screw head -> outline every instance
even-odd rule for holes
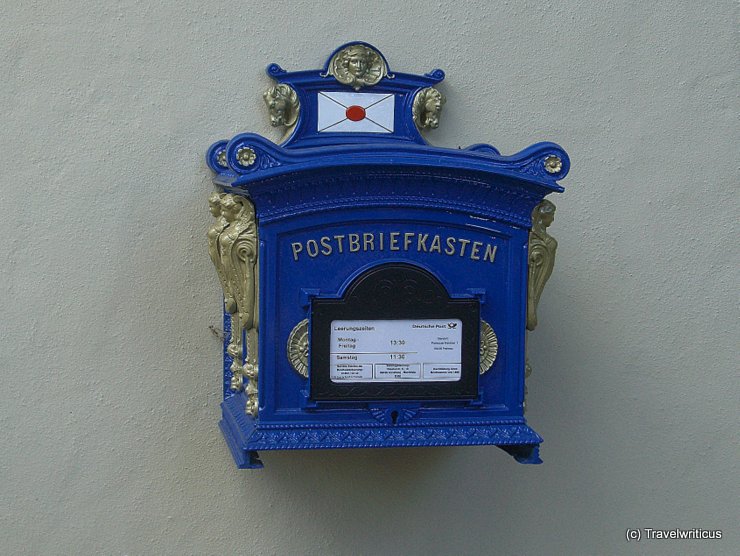
[[[562,160],[558,157],[554,155],[550,155],[544,159],[544,163],[545,169],[548,173],[553,174],[560,172],[562,169]]]
[[[256,158],[256,153],[252,148],[248,147],[242,147],[237,151],[236,158],[240,165],[246,167],[251,166],[255,162]]]

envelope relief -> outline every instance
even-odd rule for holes
[[[385,94],[348,92],[336,92],[322,91],[317,94],[318,102],[318,132],[375,133],[393,133],[394,127],[395,97],[392,93]]]

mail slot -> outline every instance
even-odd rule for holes
[[[445,98],[438,88],[445,75],[440,69],[421,75],[393,72],[377,47],[354,41],[335,49],[322,69],[290,72],[273,63],[266,70],[276,83],[263,95],[271,123],[286,132],[280,145],[251,132],[213,143],[206,155],[216,189],[209,198],[214,222],[208,233],[208,249],[224,293],[224,397],[220,427],[239,468],[262,467],[259,451],[303,449],[477,445],[497,445],[523,463],[539,463],[540,437],[525,420],[526,334],[536,326],[536,306],[552,270],[557,243],[547,230],[553,220],[554,205],[544,196],[564,190],[557,182],[568,174],[569,158],[555,143],[538,143],[507,157],[485,143],[454,149],[431,146],[423,136],[439,126]]]

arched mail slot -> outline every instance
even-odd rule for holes
[[[354,281],[340,299],[313,298],[310,313],[311,343],[309,372],[310,398],[316,401],[390,400],[442,400],[475,399],[478,393],[480,312],[478,299],[452,299],[441,282],[428,271],[409,263],[385,263],[367,270]]]
[[[556,181],[566,176],[570,161],[562,148],[553,143],[537,143],[512,156],[503,156],[490,144],[451,149],[429,146],[421,133],[439,125],[444,96],[435,88],[445,76],[441,69],[422,75],[392,72],[380,51],[365,43],[350,43],[335,50],[322,70],[287,72],[273,63],[267,73],[278,82],[264,96],[273,125],[285,128],[286,138],[280,145],[248,132],[213,144],[206,156],[217,190],[210,198],[215,222],[208,234],[210,253],[223,288],[225,304],[224,395],[221,429],[239,467],[260,467],[257,450],[494,444],[526,463],[537,463],[540,438],[524,419],[526,330],[536,326],[536,303],[550,274],[556,242],[546,233],[555,207],[543,197],[563,189]]]

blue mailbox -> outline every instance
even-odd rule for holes
[[[429,146],[420,133],[437,127],[445,98],[435,87],[445,76],[440,69],[421,76],[392,72],[382,54],[368,43],[352,42],[335,49],[322,70],[287,72],[274,63],[266,71],[277,83],[263,95],[273,125],[287,130],[281,145],[247,132],[211,145],[206,157],[217,189],[208,200],[216,223],[208,231],[209,251],[225,294],[224,397],[220,427],[239,468],[261,468],[258,450],[476,445],[497,445],[523,463],[539,463],[540,436],[525,422],[526,331],[535,328],[538,298],[552,270],[556,241],[547,233],[555,208],[544,196],[564,190],[557,182],[569,172],[569,156],[555,143],[537,143],[512,156],[503,156],[491,145],[477,144],[461,150]]]

